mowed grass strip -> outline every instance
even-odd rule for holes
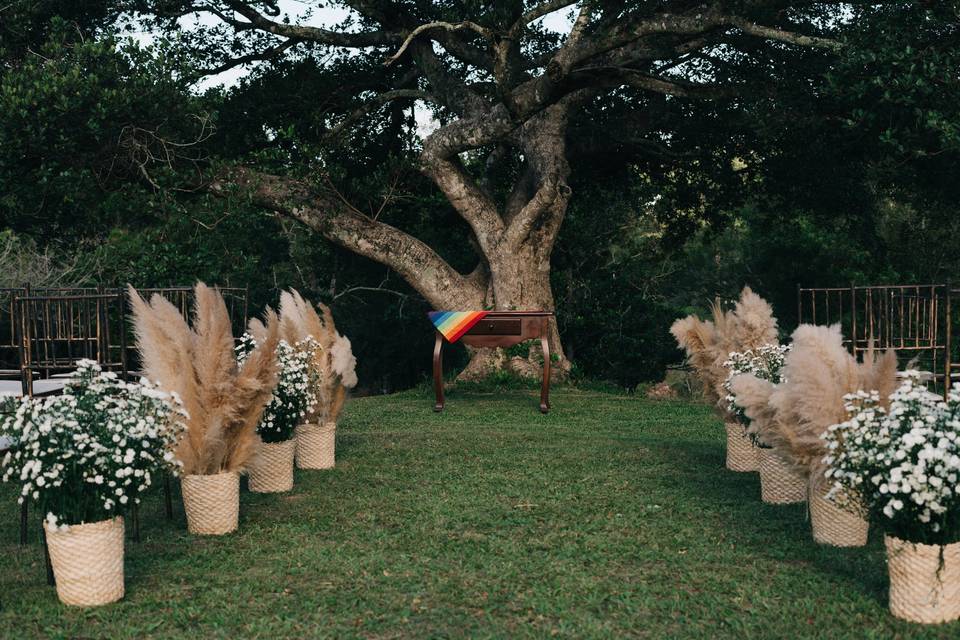
[[[17,546],[17,509],[12,486],[0,486],[0,636],[71,638],[538,637],[957,638],[960,625],[922,627],[894,620],[887,611],[885,566],[880,536],[874,535],[866,549],[842,550],[819,547],[812,542],[805,507],[762,505],[757,475],[725,471],[722,426],[707,406],[684,402],[652,402],[635,396],[560,388],[554,391],[552,413],[537,413],[535,391],[453,392],[443,413],[435,414],[427,390],[352,400],[338,430],[336,470],[298,473],[294,492],[279,496],[242,494],[240,531],[218,539],[188,536],[179,502],[174,522],[164,520],[158,491],[142,508],[143,542],[127,541],[127,597],[116,605],[87,610],[62,607],[44,580],[38,513],[31,516],[31,545]]]

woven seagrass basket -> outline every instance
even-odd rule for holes
[[[759,456],[759,470],[761,482],[761,497],[763,502],[771,504],[784,504],[801,503],[806,501],[807,484],[802,476],[796,472],[783,460],[770,449],[761,449]]]
[[[221,535],[237,530],[239,515],[239,477],[237,473],[228,472],[209,475],[184,475],[181,480],[184,507],[187,519],[188,529],[191,533],[203,535]]]
[[[738,472],[755,472],[758,468],[758,458],[756,448],[749,438],[740,424],[727,421],[725,425],[726,433],[726,469]]]
[[[284,492],[293,489],[294,479],[294,457],[296,449],[296,439],[291,439],[277,443],[262,443],[259,449],[259,459],[256,465],[249,470],[249,488],[251,492],[264,493]]]
[[[117,601],[124,597],[124,522],[122,517],[93,523],[70,526],[65,532],[45,525],[48,549],[55,578],[58,597],[64,604],[78,606],[97,606]]]
[[[296,433],[296,463],[298,468],[305,469],[329,469],[335,467],[335,446],[336,422],[328,422],[321,425],[308,423],[298,426]]]
[[[811,486],[808,498],[812,531],[814,540],[819,543],[839,547],[855,547],[864,546],[868,540],[869,524],[867,520],[854,511],[842,507],[833,501],[826,498],[827,487],[816,488]]]
[[[890,584],[889,599],[890,611],[894,616],[914,622],[930,624],[949,622],[960,618],[960,542],[943,546],[912,543],[887,535],[885,539]]]

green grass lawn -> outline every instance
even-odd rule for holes
[[[804,506],[767,506],[760,502],[758,476],[725,471],[722,426],[707,407],[683,402],[653,402],[625,395],[556,389],[551,415],[539,415],[533,391],[453,393],[443,414],[432,413],[432,398],[423,390],[351,401],[338,431],[338,468],[327,472],[299,472],[294,493],[282,496],[242,495],[240,532],[219,539],[188,536],[179,503],[175,521],[164,521],[158,498],[143,507],[143,542],[126,544],[127,597],[118,604],[87,610],[63,607],[44,581],[38,518],[31,519],[32,544],[16,546],[16,507],[11,486],[0,488],[0,635],[7,637],[161,638],[316,637],[645,637],[828,638],[959,637],[960,624],[927,628],[894,620],[888,613],[882,540],[874,534],[867,549],[835,550],[813,544]]]

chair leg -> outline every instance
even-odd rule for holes
[[[56,583],[48,548],[46,534],[42,525],[41,527],[41,536],[44,556],[47,584],[53,587]]]
[[[139,510],[139,504],[133,503],[131,511],[131,518],[133,527],[133,541],[137,543],[141,542]]]
[[[443,410],[445,404],[442,374],[442,350],[444,338],[441,333],[437,330],[435,340],[435,344],[433,356],[433,378],[435,394],[435,402],[434,411],[439,412]]]
[[[549,397],[549,392],[551,377],[551,357],[549,348],[547,320],[544,320],[541,335],[541,345],[544,362],[543,367],[543,378],[541,388],[540,409],[541,413],[547,414],[550,408]]]
[[[164,473],[164,486],[163,486],[165,506],[165,513],[167,520],[173,520],[173,510],[171,488],[170,477],[170,473]]]
[[[25,545],[27,542],[28,514],[28,507],[27,502],[25,499],[20,509],[20,530],[19,541],[21,545]]]

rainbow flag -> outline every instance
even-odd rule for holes
[[[427,313],[435,328],[443,335],[446,340],[452,343],[457,341],[471,328],[484,317],[489,313],[486,311],[432,311]]]

